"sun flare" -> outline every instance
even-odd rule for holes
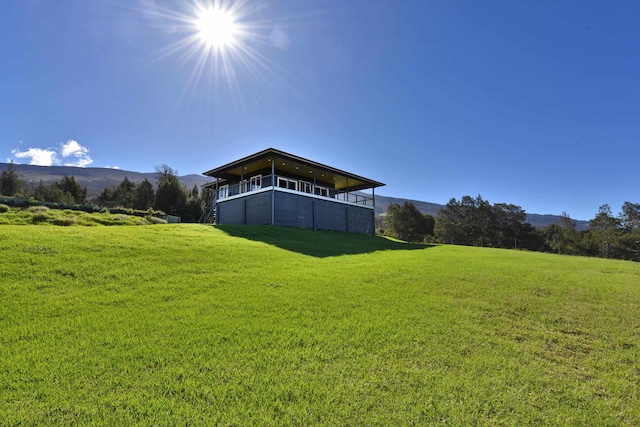
[[[209,7],[200,11],[195,24],[200,40],[210,47],[222,48],[231,46],[234,44],[238,30],[233,14],[229,11],[218,8]]]
[[[153,12],[147,11],[150,17],[157,20],[157,26],[164,29],[175,40],[166,45],[154,55],[154,61],[178,54],[180,67],[188,65],[191,70],[185,81],[185,87],[182,97],[189,96],[194,97],[199,93],[196,89],[204,79],[217,93],[220,82],[225,82],[235,102],[243,102],[239,77],[241,71],[250,73],[253,77],[270,81],[274,75],[278,79],[281,72],[263,51],[274,43],[268,33],[273,27],[270,22],[256,19],[264,3],[244,0],[175,0],[182,6],[178,9],[155,7]]]

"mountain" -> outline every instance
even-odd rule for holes
[[[387,211],[389,205],[393,203],[401,205],[406,201],[414,204],[421,213],[431,215],[435,217],[440,209],[444,207],[444,205],[428,202],[396,198],[376,195],[375,199],[376,205],[375,211],[377,216]],[[535,227],[542,227],[559,222],[561,216],[555,215],[547,215],[527,213],[526,216],[526,221]],[[575,220],[576,224],[576,229],[579,231],[586,231],[589,227],[589,221],[579,220]]]
[[[40,166],[17,164],[13,164],[14,168],[22,180],[28,183],[35,184],[42,180],[44,184],[49,184],[53,182],[60,181],[64,175],[73,176],[80,185],[86,186],[90,197],[98,194],[106,187],[119,185],[125,177],[137,184],[147,178],[155,187],[157,179],[157,173],[153,172],[149,173],[144,173],[107,168],[93,168],[89,167],[85,168],[68,166]],[[200,186],[212,180],[202,175],[192,174],[191,175],[179,176],[180,183],[190,189],[195,185]],[[0,163],[0,171],[7,169],[9,165],[5,163]]]
[[[68,166],[41,166],[14,164],[14,168],[18,173],[23,181],[36,185],[41,179],[46,185],[59,180],[65,175],[74,177],[76,181],[87,188],[89,197],[99,194],[105,187],[118,186],[126,176],[131,182],[141,183],[145,178],[155,185],[157,178],[157,172],[145,173],[106,168],[84,168]],[[392,203],[402,204],[406,201],[413,203],[423,214],[428,214],[435,217],[443,205],[429,202],[376,195],[376,203],[375,214],[379,215],[387,211],[388,206]],[[527,214],[526,221],[535,227],[540,227],[559,222],[560,216],[556,215]],[[208,177],[196,174],[179,176],[180,183],[190,189],[195,185],[200,186],[212,180]],[[581,231],[588,229],[589,221],[576,220],[576,228]],[[0,162],[0,172],[7,169],[9,164]]]

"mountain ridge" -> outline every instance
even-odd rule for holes
[[[147,179],[155,186],[157,179],[157,172],[138,172],[119,169],[92,167],[58,166],[43,166],[19,164],[12,164],[22,180],[31,184],[38,183],[41,179],[45,185],[60,180],[64,175],[73,176],[80,185],[87,187],[89,196],[94,196],[100,193],[105,187],[116,186],[126,177],[137,184]],[[379,215],[387,211],[388,206],[392,203],[402,204],[406,201],[412,203],[424,214],[435,216],[444,205],[424,201],[376,195],[376,203],[375,214]],[[559,215],[527,213],[526,221],[536,228],[556,223],[561,219]],[[178,176],[180,183],[189,189],[195,185],[199,187],[212,180],[208,177],[197,174],[187,174],[189,175]],[[575,220],[577,230],[588,230],[589,221]],[[9,163],[0,163],[0,172],[9,168]]]

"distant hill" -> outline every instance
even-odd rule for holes
[[[155,187],[157,180],[157,173],[153,172],[149,173],[144,173],[108,168],[86,168],[67,166],[39,166],[19,164],[14,164],[14,168],[18,173],[23,181],[36,184],[41,180],[46,184],[58,181],[65,175],[74,177],[82,186],[86,186],[90,196],[99,194],[105,187],[116,186],[126,177],[131,181],[137,183],[142,182],[146,177]],[[192,188],[195,185],[200,186],[212,180],[202,175],[192,174],[191,175],[179,176],[180,183],[188,188]],[[9,165],[5,163],[0,163],[0,171],[7,169]]]
[[[375,202],[376,200],[376,216],[386,212],[390,204],[395,203],[402,205],[406,201],[413,203],[421,213],[431,215],[435,217],[439,211],[444,205],[434,203],[415,200],[403,199],[376,195]],[[526,221],[535,227],[543,227],[560,221],[560,215],[547,215],[528,213],[527,212]],[[588,230],[589,225],[589,221],[576,220],[576,229],[580,231]]]
[[[140,183],[146,178],[155,186],[157,178],[157,172],[144,173],[108,168],[84,168],[68,166],[39,166],[19,164],[14,164],[14,168],[19,174],[22,180],[29,183],[36,184],[41,180],[46,184],[58,181],[65,175],[74,177],[82,186],[86,186],[90,196],[99,194],[105,187],[118,186],[126,176],[131,182]],[[435,217],[443,205],[429,202],[376,195],[376,205],[375,214],[379,215],[386,212],[388,207],[392,203],[402,204],[406,201],[413,203],[423,214],[428,214]],[[560,216],[556,215],[544,215],[527,213],[527,221],[536,228],[559,222]],[[212,180],[208,177],[196,174],[179,176],[180,183],[188,188],[195,186],[200,186]],[[589,221],[576,220],[577,230],[588,230]],[[8,168],[8,163],[0,163],[0,172]]]

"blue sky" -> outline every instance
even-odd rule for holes
[[[222,2],[222,7],[234,10],[238,30],[233,46],[214,50],[201,42],[194,22],[198,7],[213,7],[214,3],[191,0],[11,0],[3,2],[0,17],[0,100],[0,161],[109,167],[148,173],[164,162],[183,174],[199,173],[270,146],[387,183],[376,194],[442,203],[467,195],[481,195],[492,203],[515,203],[531,213],[568,214],[575,219],[590,219],[605,202],[617,213],[624,201],[639,202],[640,118],[640,2],[507,1],[286,0]]]

